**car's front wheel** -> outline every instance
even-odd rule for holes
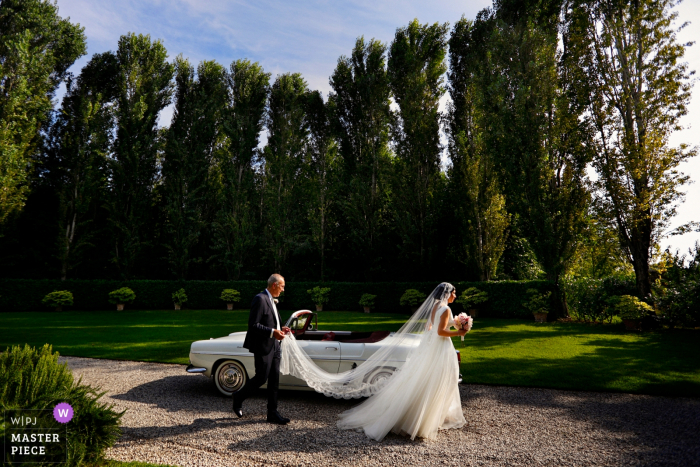
[[[230,396],[235,392],[241,389],[245,384],[248,378],[244,366],[239,362],[235,360],[225,360],[218,365],[214,375],[214,381],[217,389],[223,396]]]

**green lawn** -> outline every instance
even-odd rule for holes
[[[458,338],[454,338],[455,346],[462,351],[462,370],[464,381],[470,383],[542,387],[700,397],[700,332],[689,330],[665,330],[641,334],[624,332],[621,325],[593,325],[570,323],[537,324],[531,321],[485,319],[477,318],[472,331],[463,344]],[[28,343],[35,346],[49,343],[63,355],[178,363],[187,363],[191,341],[221,336],[246,329],[248,310],[231,311],[207,310],[192,311],[61,312],[2,313],[0,321],[0,347]],[[407,317],[393,314],[367,314],[355,312],[320,312],[319,318],[320,329],[371,330],[397,330]],[[284,320],[290,312],[282,312]]]

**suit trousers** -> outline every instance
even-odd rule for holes
[[[280,341],[275,340],[272,350],[269,354],[254,353],[255,374],[253,378],[250,378],[243,388],[234,394],[234,400],[240,404],[267,381],[268,404],[267,407],[268,413],[273,412],[277,410],[278,393],[281,355]]]

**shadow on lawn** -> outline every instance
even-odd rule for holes
[[[591,352],[570,356],[552,356],[553,358],[520,357],[510,358],[490,358],[479,360],[467,360],[462,368],[465,382],[470,383],[538,387],[593,391],[629,392],[643,394],[689,397],[700,397],[700,381],[697,377],[700,367],[700,361],[678,357],[678,352],[698,352],[698,344],[688,343],[679,349],[662,342],[658,337],[651,336],[643,340],[629,341],[602,339],[592,339],[578,344],[592,348]],[[505,335],[500,346],[518,340],[518,335],[509,340]],[[673,336],[660,336],[665,340]],[[473,347],[479,347],[477,342]]]

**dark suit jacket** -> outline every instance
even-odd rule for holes
[[[266,291],[263,291],[255,296],[251,304],[251,309],[249,317],[247,334],[242,347],[249,349],[253,353],[259,353],[265,355],[269,354],[273,349],[275,338],[270,337],[272,330],[276,328],[275,312],[269,297]],[[279,318],[280,326],[284,323]]]

